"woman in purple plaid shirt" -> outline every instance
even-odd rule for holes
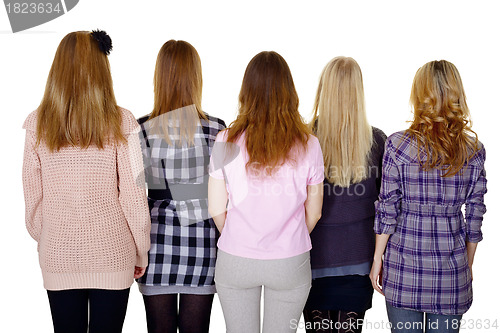
[[[470,127],[468,119],[469,113],[459,72],[453,64],[443,60],[428,62],[417,71],[412,87],[411,100],[414,111],[414,120],[408,130],[395,133],[388,138],[385,145],[381,191],[376,206],[375,231],[377,235],[373,266],[370,275],[374,289],[385,295],[389,320],[392,325],[392,332],[424,332],[455,332],[459,332],[460,318],[469,308],[472,302],[472,265],[477,244],[482,238],[481,227],[483,216],[486,210],[483,199],[486,192],[485,163],[485,150]],[[465,204],[465,221],[461,208]]]

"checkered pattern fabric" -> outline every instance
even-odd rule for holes
[[[225,123],[220,119],[207,115],[207,120],[201,118],[194,137],[194,145],[177,146],[173,143],[168,144],[160,134],[153,134],[148,127],[148,116],[138,119],[141,126],[141,142],[143,153],[145,172],[149,194],[153,190],[160,190],[167,194],[165,198],[148,197],[151,219],[151,247],[149,253],[149,265],[144,276],[138,279],[139,283],[151,286],[166,286],[170,285],[196,287],[209,286],[214,285],[214,276],[216,253],[216,243],[218,235],[215,225],[208,213],[208,202],[206,196],[200,195],[184,199],[177,199],[172,188],[179,185],[197,184],[202,187],[206,185],[210,155],[217,133],[225,127]]]
[[[485,155],[484,147],[480,144],[481,149],[458,174],[451,177],[441,177],[442,172],[436,169],[429,171],[421,170],[417,155],[418,145],[401,131],[392,135],[387,139],[384,153],[382,183],[379,199],[376,204],[375,232],[379,234],[391,234],[385,252],[383,268],[383,287],[387,301],[391,306],[438,314],[457,315],[465,313],[472,303],[472,286],[466,251],[466,241],[477,242],[482,239],[481,227],[483,214],[486,210],[483,199],[486,192]],[[462,205],[465,205],[465,220],[462,212]],[[421,149],[420,154],[426,153]]]

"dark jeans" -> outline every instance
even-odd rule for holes
[[[389,321],[391,322],[392,327],[391,331],[394,333],[420,333],[424,332],[424,327],[426,333],[455,333],[459,331],[461,315],[443,315],[427,313],[399,308],[396,308],[386,303]]]
[[[55,333],[91,333],[121,333],[126,312],[130,288],[122,290],[86,289],[74,289],[58,291],[47,291],[50,305]]]

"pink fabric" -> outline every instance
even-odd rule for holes
[[[228,149],[220,149],[225,142],[226,130],[218,134],[211,159],[211,165],[210,176],[219,179],[224,179],[224,172],[227,177],[226,186],[229,196],[229,203],[225,225],[218,242],[218,247],[225,252],[239,256],[257,259],[277,259],[291,257],[309,251],[311,247],[311,243],[305,220],[305,209],[304,204],[307,197],[307,186],[322,183],[324,179],[324,163],[321,149],[318,139],[311,135],[308,140],[307,151],[295,155],[295,164],[291,161],[287,162],[271,177],[255,177],[248,174],[245,167],[248,160],[248,155],[246,151],[244,137],[241,137],[233,148],[238,148],[236,157],[224,166],[224,171],[214,169],[224,157],[222,152]]]
[[[23,182],[26,210],[26,226],[30,234],[38,243],[39,260],[46,290],[54,290],[87,288],[110,289],[126,289],[133,283],[134,266],[147,266],[150,243],[150,221],[144,183],[141,179],[142,157],[138,134],[138,124],[130,112],[122,108],[122,131],[128,143],[108,144],[102,149],[91,147],[84,149],[69,146],[52,153],[43,142],[36,146],[36,133],[37,111],[32,112],[27,118],[23,126],[26,130],[23,170]]]

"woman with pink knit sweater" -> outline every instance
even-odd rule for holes
[[[39,107],[27,117],[23,127],[26,131],[23,171],[23,181],[26,209],[26,225],[30,234],[38,243],[38,250],[44,285],[47,290],[55,332],[121,332],[126,311],[130,287],[134,279],[143,275],[147,265],[150,234],[150,220],[143,179],[141,180],[142,159],[137,122],[130,112],[116,105],[107,55],[111,49],[111,40],[104,31],[80,32],[69,33],[59,44],[48,78],[44,96]]]

